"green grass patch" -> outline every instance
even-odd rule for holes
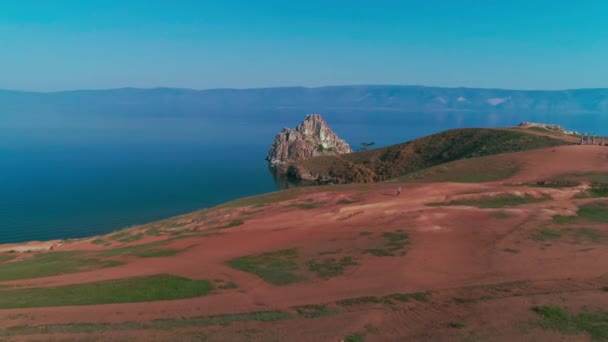
[[[309,210],[314,209],[319,207],[324,203],[292,203],[294,204],[290,204],[289,207],[301,209],[305,210]]]
[[[584,204],[580,206],[577,212],[577,215],[570,216],[566,216],[558,215],[552,217],[553,221],[558,224],[566,224],[573,223],[577,222],[581,220],[586,220],[604,223],[608,223],[608,201],[598,201]]]
[[[315,304],[309,305],[299,306],[295,308],[299,316],[306,318],[315,318],[335,315],[339,312],[329,309],[326,305]]]
[[[154,276],[139,277],[53,287],[17,289],[5,290],[0,290],[0,309],[79,305],[92,305],[114,303],[128,303],[198,297],[209,294],[212,290],[212,285],[207,280],[196,280],[170,275],[152,275]]]
[[[107,250],[99,252],[99,256],[100,255],[108,257],[119,256],[132,256],[142,252],[146,250],[151,249],[163,245],[167,243],[172,240],[165,240],[161,241],[158,241],[150,243],[132,246],[129,246],[112,249]]]
[[[577,229],[570,229],[568,230],[573,236],[576,243],[580,243],[584,241],[589,241],[593,243],[602,243],[607,241],[608,239],[605,233],[599,230],[590,228],[579,228]]]
[[[604,201],[599,202],[594,202],[585,204],[580,206],[577,213],[579,217],[589,220],[604,223],[608,223],[608,202]]]
[[[332,250],[320,252],[319,255],[333,255],[338,254],[342,252],[342,249],[338,249],[336,250]]]
[[[542,319],[534,324],[540,328],[548,330],[556,331],[565,335],[570,335],[587,334],[593,340],[608,340],[608,311],[585,312],[574,315],[562,308],[557,306],[538,306],[533,308],[533,311],[538,314]]]
[[[519,196],[514,194],[507,194],[509,193],[495,196],[484,196],[477,198],[454,200],[443,203],[430,203],[426,205],[431,206],[472,206],[480,208],[498,208],[514,206],[551,200],[551,196],[546,194],[540,197],[535,197],[531,195],[527,194],[523,196]]]
[[[409,235],[401,230],[399,230],[392,232],[383,232],[382,237],[386,240],[382,247],[377,248],[373,248],[364,250],[365,253],[371,254],[375,256],[384,257],[395,256],[395,252],[401,252],[400,255],[405,255],[406,251],[406,248],[409,244]]]
[[[341,258],[337,260],[334,258],[327,258],[320,262],[313,259],[308,262],[308,266],[310,271],[315,273],[318,277],[327,279],[333,277],[338,276],[343,274],[345,270],[349,267],[358,265],[358,262],[353,258],[349,256]]]
[[[38,254],[29,259],[0,265],[0,281],[17,280],[44,277],[62,274],[89,271],[97,269],[118,266],[123,264],[122,262],[107,260],[101,260],[94,258],[86,257],[80,252],[49,252]]]
[[[145,249],[137,251],[133,254],[138,257],[146,258],[151,257],[164,257],[173,256],[177,254],[178,250],[170,248],[166,248],[162,249]]]
[[[552,220],[557,224],[563,225],[564,224],[568,224],[576,222],[578,219],[579,218],[575,215],[570,216],[562,215],[554,215],[556,216],[552,216]]]
[[[360,232],[359,235],[362,236],[369,236],[374,234],[372,232],[364,231],[362,232]]]
[[[461,321],[453,321],[455,322],[450,322],[448,325],[449,327],[457,329],[462,329],[467,327],[466,323]]]
[[[515,217],[515,215],[507,212],[501,211],[496,212],[492,213],[492,216],[497,219],[507,219]]]
[[[354,199],[342,199],[338,201],[337,200],[336,204],[341,205],[346,205],[360,202],[360,200]]]
[[[375,249],[366,249],[364,252],[371,254],[375,256],[382,257],[386,257],[393,256],[395,255],[391,252],[387,250],[378,248],[373,248]]]
[[[365,340],[365,338],[363,334],[359,333],[354,333],[343,338],[342,341],[345,342],[364,342]]]
[[[264,253],[258,255],[246,256],[233,259],[227,262],[229,266],[235,269],[250,273],[255,274],[267,282],[278,286],[286,285],[303,280],[303,278],[297,274],[299,267],[297,263],[298,250],[294,248],[287,249]]]
[[[220,289],[226,290],[233,289],[239,288],[238,287],[238,285],[233,282],[226,282],[228,283],[224,283],[217,286]]]
[[[593,184],[590,190],[589,191],[589,196],[592,197],[608,197],[608,184]]]
[[[542,228],[534,232],[531,237],[533,240],[542,242],[547,241],[552,241],[560,239],[563,235],[562,232],[555,230],[546,228]]]

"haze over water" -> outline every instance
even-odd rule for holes
[[[19,116],[2,118],[0,130],[0,243],[81,237],[107,233],[120,228],[152,221],[220,204],[232,199],[278,190],[280,186],[273,178],[264,159],[274,136],[284,127],[295,127],[308,113],[302,112],[297,115],[277,116],[276,121],[257,120],[255,115],[228,122],[197,117],[163,118],[131,117],[91,117],[79,121],[59,116],[39,122],[17,120]],[[356,149],[361,142],[375,141],[378,147],[402,142],[448,129],[463,127],[499,127],[515,125],[524,120],[555,123],[575,130],[595,132],[599,126],[608,124],[608,120],[599,114],[542,116],[492,115],[485,113],[454,113],[418,114],[394,112],[358,112],[350,118],[342,114],[329,111],[322,114],[332,129]]]

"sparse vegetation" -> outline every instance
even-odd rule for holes
[[[314,209],[319,207],[324,203],[292,203],[294,204],[290,204],[289,207],[301,209],[305,210],[309,210]]]
[[[344,337],[343,342],[364,342],[365,340],[364,335],[360,333],[355,333]]]
[[[20,261],[0,265],[0,281],[27,279],[34,278],[52,276],[61,274],[88,271],[97,269],[122,265],[122,262],[110,260],[101,260],[89,257],[81,252],[49,252],[34,255],[34,257]]]
[[[401,176],[389,181],[409,182],[413,181],[420,182],[444,182],[467,183],[480,183],[496,181],[507,179],[517,174],[520,168],[516,163],[508,161],[499,161],[492,158],[492,162],[482,162],[469,159],[456,161],[438,165]]]
[[[298,256],[298,250],[294,248],[265,253],[257,255],[240,257],[228,261],[228,265],[235,269],[250,273],[255,274],[264,280],[274,285],[287,285],[302,280],[302,277],[296,274],[299,268],[296,260]]]
[[[230,289],[234,289],[238,288],[238,285],[233,282],[226,282],[228,283],[223,283],[217,286],[220,289],[226,290]]]
[[[604,223],[608,223],[608,202],[604,201],[599,202],[594,202],[585,204],[579,207],[579,209],[577,213],[579,217],[590,220]]]
[[[16,256],[6,253],[2,254],[0,254],[0,263],[2,263],[13,259]],[[0,269],[1,271],[1,267]]]
[[[328,308],[326,305],[316,304],[300,306],[295,308],[299,316],[306,318],[315,318],[335,315],[338,312]]]
[[[493,212],[492,216],[497,219],[507,219],[515,217],[516,216],[512,214],[504,211]]]
[[[146,249],[138,251],[137,251],[133,254],[138,257],[148,258],[149,257],[164,257],[173,256],[177,254],[178,250],[170,248],[164,248],[162,249]]]
[[[280,191],[273,192],[265,194],[248,197],[243,198],[232,201],[216,207],[217,209],[228,208],[234,208],[250,206],[255,207],[261,207],[273,203],[285,201],[294,199],[300,195],[303,194],[315,191],[315,189],[309,188],[298,188],[296,189],[292,189]]]
[[[589,191],[589,196],[592,197],[608,197],[608,184],[600,183],[594,183],[596,184],[592,184],[591,188]]]
[[[454,297],[453,299],[456,303],[461,304],[467,304],[476,303],[484,301],[496,299],[496,297],[491,295],[484,295],[484,296],[468,298],[460,297]]]
[[[529,184],[529,185],[538,187],[553,188],[564,188],[575,187],[580,185],[582,184],[578,181],[568,180],[552,179],[554,180],[539,181],[534,184]]]
[[[220,229],[218,230],[225,229],[226,229],[242,225],[244,224],[244,221],[241,219],[235,219],[224,225],[216,228],[214,229]]]
[[[536,231],[532,234],[532,239],[536,241],[541,241],[539,242],[557,240],[561,238],[563,234],[559,231],[551,229],[545,228],[543,228]]]
[[[554,222],[561,225],[576,222],[576,220],[579,218],[575,215],[556,215],[552,217],[553,222]]]
[[[503,251],[510,253],[517,254],[520,252],[518,249],[509,248],[505,248]]]
[[[461,321],[453,321],[455,322],[451,322],[448,324],[451,328],[462,329],[467,327],[466,323]]]
[[[514,194],[507,193],[495,196],[484,196],[477,198],[454,200],[444,203],[430,203],[426,205],[433,206],[459,205],[466,206],[472,206],[480,208],[499,208],[511,206],[514,206],[551,200],[552,199],[550,195],[544,194],[540,197],[535,197],[528,194],[521,196]]]
[[[91,241],[91,243],[95,245],[102,245],[104,246],[111,245],[111,243],[101,238],[98,238]]]
[[[335,303],[342,306],[348,306],[368,304],[393,304],[396,302],[408,302],[412,300],[416,300],[422,302],[429,302],[429,293],[412,293],[406,294],[397,293],[389,295],[380,297],[372,296],[367,296],[352,298],[341,300]]]
[[[334,258],[328,258],[318,263],[316,260],[311,260],[308,262],[309,270],[312,272],[316,273],[317,276],[325,279],[337,276],[342,275],[346,269],[351,266],[355,266],[359,264],[355,259],[349,256],[347,256],[337,260]]]
[[[553,221],[558,224],[566,224],[573,223],[577,222],[581,220],[586,220],[605,223],[608,223],[608,201],[598,201],[581,205],[578,210],[576,215],[565,216],[561,215],[556,215],[552,217]]]
[[[393,232],[384,232],[382,235],[386,241],[384,245],[380,248],[376,248],[366,249],[365,252],[373,255],[382,257],[385,256],[395,256],[395,252],[400,252],[400,255],[405,255],[406,251],[406,248],[409,243],[408,238],[409,238],[408,234],[400,231]]]
[[[336,250],[324,251],[319,253],[319,255],[331,255],[338,254],[342,252],[342,249],[338,249]]]
[[[462,288],[469,291],[473,290],[489,290],[501,292],[511,292],[514,288],[523,286],[528,284],[531,282],[524,280],[517,281],[513,281],[498,283],[486,284],[469,286]]]
[[[151,227],[145,231],[146,235],[153,236],[158,236],[162,235],[162,233],[158,227]]]
[[[604,242],[608,240],[608,238],[605,233],[601,231],[596,229],[586,228],[579,228],[577,229],[572,229],[568,230],[573,236],[576,243],[580,243],[584,241],[589,241],[593,243],[600,243]]]
[[[533,311],[542,317],[535,325],[540,328],[559,332],[566,335],[588,334],[592,340],[608,340],[608,311],[585,312],[574,315],[569,313],[563,308],[556,306],[538,306],[533,308]]]
[[[211,293],[212,285],[207,280],[196,280],[170,275],[155,275],[149,276],[87,283],[52,287],[13,289],[0,289],[0,309],[78,305],[89,305],[113,303],[127,303],[197,297]]]
[[[262,311],[260,312],[254,312],[235,314],[228,314],[212,316],[203,316],[191,318],[160,319],[147,322],[136,322],[132,321],[121,323],[87,323],[65,324],[53,324],[41,326],[14,326],[0,331],[0,336],[28,335],[41,334],[47,335],[55,333],[91,333],[99,331],[138,330],[156,329],[165,330],[176,328],[193,326],[194,327],[224,325],[239,322],[259,321],[260,322],[271,322],[289,319],[293,318],[290,313],[282,311]]]
[[[162,241],[158,241],[150,243],[132,246],[129,246],[112,249],[106,250],[99,252],[100,255],[108,257],[119,256],[125,256],[136,255],[144,251],[158,247],[167,243],[172,240],[164,240]]]
[[[366,323],[365,328],[366,333],[371,334],[376,334],[380,332],[380,330],[379,328],[374,326],[371,324],[367,324]]]

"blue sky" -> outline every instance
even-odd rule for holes
[[[20,0],[0,2],[0,89],[40,90],[91,89],[133,86],[138,87],[239,88],[283,86],[314,86],[352,84],[414,84],[444,86],[493,87],[521,89],[551,89],[608,87],[608,1],[470,0],[371,1],[343,0],[271,1],[207,0],[191,1],[132,0],[114,1]]]

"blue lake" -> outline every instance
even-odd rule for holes
[[[0,121],[0,243],[81,237],[105,233],[127,226],[140,224],[215,205],[237,198],[276,190],[281,188],[273,178],[264,159],[274,135],[284,127],[293,127],[300,122],[279,117],[274,122],[257,122],[254,117],[232,122],[214,122],[195,117],[173,118],[118,118],[88,117],[75,120],[68,118],[38,122],[12,120]],[[561,124],[570,129],[597,133],[598,127],[606,127],[608,120],[598,115],[560,116],[499,116],[481,113],[438,114],[384,113],[371,112],[354,114],[351,120],[341,116],[324,115],[330,126],[354,147],[365,141],[374,141],[380,146],[402,142],[447,129],[463,127],[498,127],[514,125],[525,120]]]

